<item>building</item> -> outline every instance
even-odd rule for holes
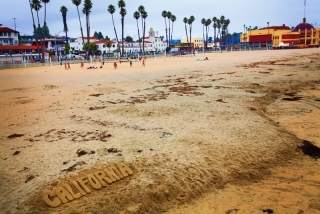
[[[10,28],[6,27],[1,27],[0,25],[0,45],[18,45],[19,43],[19,32]]]
[[[200,49],[204,48],[204,40],[203,38],[195,37],[196,38],[191,38],[191,45],[192,49]],[[182,44],[187,47],[189,46],[189,37],[188,39],[186,38],[182,38],[181,41]]]
[[[275,47],[282,43],[288,46],[295,47],[310,47],[319,45],[319,36],[320,28],[315,29],[311,24],[307,23],[305,17],[302,23],[298,24],[294,29],[292,29],[284,24],[281,26],[273,26],[261,28],[257,30],[250,30],[241,35],[241,43],[246,46],[255,47]]]
[[[167,44],[160,39],[160,37],[156,37],[154,29],[150,27],[149,36],[141,39],[144,40],[144,51],[147,52],[158,52],[158,51],[162,52],[166,50]],[[103,53],[110,53],[117,52],[118,48],[118,44],[117,41],[113,41],[113,40],[110,41],[111,45],[110,49],[105,45],[108,41],[104,39],[100,40],[94,37],[90,37],[88,42],[92,42],[97,45],[97,49]],[[142,44],[143,46],[143,42],[142,41],[139,45],[139,42],[130,42],[122,41],[124,42],[119,41],[119,46],[120,50],[122,50],[122,46],[124,46],[124,54],[129,53],[136,53],[140,52],[140,45],[142,50],[143,49]],[[70,48],[74,50],[83,51],[82,37],[78,37],[75,41],[70,43]],[[85,36],[85,41],[86,43],[87,39]]]

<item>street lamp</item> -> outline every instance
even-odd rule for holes
[[[269,44],[269,22],[267,22],[268,26],[268,35],[267,44],[268,42],[267,48]]]

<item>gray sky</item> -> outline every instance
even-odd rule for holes
[[[243,31],[243,25],[250,26],[266,27],[269,20],[271,26],[280,25],[285,24],[289,26],[295,26],[301,22],[304,14],[304,0],[204,0],[191,2],[190,0],[163,0],[159,1],[149,0],[125,0],[127,13],[125,20],[125,29],[124,36],[130,35],[138,40],[136,22],[132,15],[140,5],[143,5],[148,13],[148,17],[146,20],[146,34],[152,26],[159,36],[165,36],[165,24],[164,19],[161,14],[163,10],[169,11],[178,18],[174,24],[173,39],[185,37],[185,31],[183,19],[185,17],[195,16],[195,21],[193,27],[192,37],[202,37],[202,27],[201,18],[211,19],[215,16],[218,18],[223,15],[230,20],[229,31],[230,33]],[[31,35],[33,31],[32,28],[32,18],[29,6],[29,0],[1,0],[0,17],[0,24],[14,29],[14,20],[11,18],[16,18],[16,27],[21,35]],[[80,29],[76,7],[72,4],[71,0],[52,0],[47,6],[47,23],[52,36],[63,30],[62,16],[59,8],[64,5],[68,8],[67,18],[67,22],[69,30],[68,34],[72,37],[77,37],[81,36]],[[92,0],[93,4],[92,12],[90,17],[91,29],[91,37],[95,31],[101,31],[104,36],[108,35],[111,39],[115,38],[111,17],[107,9],[109,4],[113,4],[117,8],[114,17],[118,36],[121,37],[121,19],[117,5],[118,0]],[[314,25],[320,26],[320,0],[306,0],[306,17],[308,22]],[[79,8],[84,34],[86,36],[85,24],[86,22],[85,15],[81,12],[83,7],[82,4]],[[44,6],[39,12],[40,24],[43,25],[44,13]],[[213,36],[213,27],[210,28],[209,36]],[[141,22],[139,19],[140,33],[141,31]],[[63,36],[63,31],[58,35]]]

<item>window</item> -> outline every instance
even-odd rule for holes
[[[5,38],[3,41],[4,44],[7,44],[8,42],[7,38],[6,40]]]
[[[7,33],[5,32],[4,31],[3,36],[7,36]]]
[[[14,36],[18,36],[18,33],[14,33]]]
[[[3,36],[3,34],[4,33],[0,32],[0,36]]]

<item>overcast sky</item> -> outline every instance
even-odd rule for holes
[[[173,39],[181,38],[185,37],[185,31],[183,19],[185,17],[195,16],[192,37],[202,37],[202,27],[201,18],[212,19],[214,16],[218,18],[223,15],[230,20],[229,31],[230,33],[243,31],[243,25],[263,27],[267,26],[267,22],[270,22],[270,26],[275,26],[285,24],[289,26],[295,26],[301,22],[304,15],[304,0],[203,0],[199,1],[181,0],[125,0],[127,13],[125,20],[125,27],[124,36],[130,35],[136,40],[138,39],[137,32],[136,21],[133,17],[133,14],[141,4],[149,14],[146,20],[146,34],[152,26],[159,36],[165,36],[165,24],[164,19],[161,15],[163,10],[169,11],[178,18],[174,24]],[[16,18],[16,29],[23,35],[31,35],[33,31],[32,28],[32,18],[29,6],[29,0],[1,0],[0,15],[0,24],[14,29],[14,18]],[[113,4],[116,8],[114,16],[118,36],[121,37],[121,19],[117,5],[118,0],[92,0],[93,6],[90,18],[91,30],[90,35],[92,36],[95,31],[101,31],[104,36],[108,35],[111,39],[116,38],[113,29],[111,16],[107,10],[109,4]],[[81,36],[80,29],[76,7],[72,4],[71,0],[52,0],[47,6],[47,24],[52,36],[63,30],[62,16],[59,8],[64,5],[68,8],[67,18],[67,22],[69,30],[68,34],[72,37],[77,37]],[[306,14],[307,22],[320,27],[320,0],[306,0]],[[83,4],[79,8],[83,29],[86,37],[85,25],[86,21],[85,16],[82,12]],[[41,26],[43,25],[44,13],[44,6],[39,12]],[[210,28],[209,36],[213,36],[213,27]],[[62,32],[58,35],[63,36]],[[141,23],[139,19],[140,28]]]

